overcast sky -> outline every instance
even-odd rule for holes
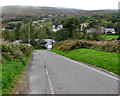
[[[20,5],[35,6],[46,6],[55,7],[59,7],[74,8],[81,9],[90,10],[105,9],[118,9],[118,4],[119,0],[1,0],[0,5],[1,6],[16,5]]]

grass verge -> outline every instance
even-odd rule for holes
[[[23,58],[25,62],[25,64],[24,64],[21,62],[17,60],[5,60],[3,64],[2,65],[2,94],[10,94],[11,91],[15,84],[17,80],[21,75],[23,71],[26,66],[26,65],[28,62],[30,58],[30,56],[27,56],[23,57]]]
[[[113,53],[107,52],[99,51],[92,49],[79,49],[68,51],[64,51],[60,50],[52,49],[52,51],[61,55],[65,56],[74,60],[83,62],[87,64],[89,64],[105,69],[114,73],[120,75],[119,69],[120,70],[118,66],[118,55],[117,53]]]

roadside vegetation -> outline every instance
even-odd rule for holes
[[[54,43],[54,48],[58,50],[68,51],[76,49],[84,48],[91,49],[95,49],[100,51],[111,52],[119,53],[119,51],[120,51],[118,47],[119,47],[118,44],[119,42],[120,44],[120,41],[94,41],[80,40],[65,40],[67,41],[62,41],[55,44]]]
[[[118,44],[118,40],[117,42],[113,41],[115,42],[109,41],[98,41],[100,42],[94,41],[77,40],[66,40],[68,41],[63,41],[55,44],[53,49],[52,50],[52,51],[64,56],[68,57],[75,60],[83,62],[87,64],[89,64],[105,69],[114,73],[120,75],[118,62],[118,55],[119,51]]]
[[[118,43],[120,43],[120,37],[118,32],[120,32],[120,21],[117,11],[116,13],[106,14],[102,14],[87,16],[83,16],[65,15],[66,12],[57,14],[50,14],[48,13],[39,15],[33,16],[26,14],[28,15],[21,16],[21,15],[14,18],[4,19],[2,21],[2,40],[4,40],[4,42],[11,42],[10,44],[1,44],[0,47],[2,47],[2,58],[0,68],[2,68],[2,74],[0,74],[2,76],[2,80],[0,82],[2,82],[2,90],[3,94],[7,94],[10,93],[15,84],[17,79],[21,74],[25,68],[30,58],[31,54],[33,50],[32,46],[36,49],[40,49],[45,48],[45,46],[43,47],[47,42],[44,42],[44,39],[51,39],[53,40],[48,42],[51,43],[51,46],[54,42],[55,43],[52,50],[53,51],[57,53],[78,61],[79,61],[99,67],[103,68],[116,74],[120,74],[118,68],[118,54],[120,50],[118,47]],[[110,31],[108,31],[104,30],[109,28],[116,30],[114,32]],[[2,17],[6,17],[5,13],[4,15],[3,13]],[[29,45],[24,45],[27,43],[31,44],[31,46]],[[91,31],[87,31],[91,29],[93,30]],[[19,44],[16,44],[16,40]],[[57,30],[52,30],[54,29],[59,29]],[[19,43],[23,43],[25,44],[21,44]],[[14,44],[11,44],[13,42]]]
[[[17,80],[21,75],[27,64],[29,60],[33,49],[32,46],[21,44],[2,44],[0,45],[2,48],[2,65],[0,65],[2,68],[2,81],[1,80],[0,82],[2,82],[2,91],[1,93],[4,94],[10,94],[11,91],[15,84]]]

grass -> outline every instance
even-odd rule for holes
[[[20,77],[26,65],[21,63],[20,61],[14,60],[10,60],[8,61],[9,60],[5,61],[2,65],[2,94],[10,94],[10,93],[16,82],[18,77]],[[23,59],[24,59],[26,64],[27,64],[29,59],[30,59],[30,56],[26,57],[23,57]]]
[[[102,35],[102,37],[106,40],[111,40],[116,39],[120,36],[116,35]]]
[[[118,67],[118,54],[116,53],[111,53],[107,52],[99,51],[92,49],[79,49],[68,51],[64,51],[53,49],[52,50],[52,51],[64,56],[68,57],[74,60],[83,62],[87,64],[90,64],[95,66],[100,67],[107,70],[119,75],[120,75],[120,73]]]

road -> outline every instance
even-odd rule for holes
[[[36,50],[33,54],[33,58],[30,71],[29,70],[30,82],[29,86],[30,90],[29,94],[118,94],[118,82],[117,77],[115,77],[107,73],[95,68],[90,67],[82,63],[74,61],[65,57],[59,55],[55,53],[51,52],[47,50]]]

